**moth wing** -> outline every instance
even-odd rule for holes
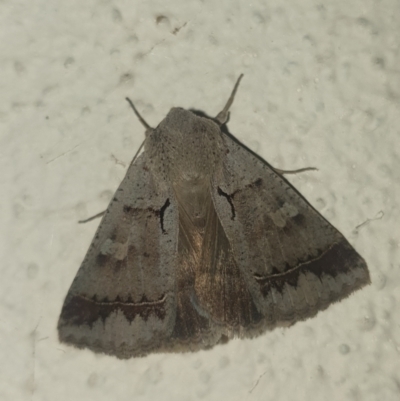
[[[83,348],[87,348],[124,358],[143,355],[159,347],[171,334],[174,327],[176,308],[174,273],[175,275],[178,221],[177,208],[173,206],[175,201],[162,179],[155,181],[146,164],[146,156],[144,152],[129,168],[125,177],[106,211],[84,260],[69,290],[63,306],[58,325],[59,337],[61,341]]]
[[[224,342],[241,332],[242,328],[259,322],[263,317],[257,309],[233,254],[232,249],[215,209],[208,185],[202,196],[205,223],[199,231],[187,217],[185,213],[180,213],[180,266],[178,282],[183,284],[178,285],[178,316],[183,315],[182,319],[177,316],[176,334],[181,339],[187,338],[192,344],[192,348],[207,348],[219,342]],[[193,202],[192,192],[186,202]]]
[[[364,260],[351,246],[341,233],[323,218],[288,182],[279,175],[265,162],[225,134],[226,154],[222,168],[217,170],[213,176],[212,195],[216,210],[231,247],[235,259],[256,305],[258,310],[264,315],[263,327],[273,327],[278,324],[289,324],[312,316],[370,282],[368,269]]]

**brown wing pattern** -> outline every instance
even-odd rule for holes
[[[227,151],[224,166],[216,172],[213,178],[213,190],[212,194],[216,210],[231,247],[235,259],[248,288],[258,309],[264,316],[266,328],[282,322],[290,323],[312,316],[332,303],[341,299],[369,282],[369,274],[365,262],[350,245],[345,238],[316,211],[307,202],[297,191],[266,164],[229,137],[225,136]]]
[[[199,175],[199,179],[166,182],[162,175],[155,181],[144,153],[132,164],[109,206],[66,298],[58,324],[60,341],[125,358],[144,355],[150,352],[185,351],[209,348],[234,336],[252,336],[283,322],[290,323],[310,317],[369,282],[369,275],[365,262],[338,231],[307,203],[303,197],[265,163],[225,135],[226,156],[210,182],[208,174]]]
[[[179,213],[179,237],[178,246],[179,262],[177,272],[177,311],[176,322],[171,340],[172,344],[175,338],[184,343],[188,344],[190,349],[208,348],[241,332],[241,328],[247,326],[252,321],[258,321],[263,318],[256,307],[232,253],[230,245],[216,213],[211,197],[209,180],[199,183],[190,183],[175,189]]]
[[[171,334],[174,327],[176,309],[175,278],[175,271],[177,263],[178,217],[173,196],[160,185],[156,185],[146,166],[146,157],[143,153],[130,168],[111,202],[80,268],[65,299],[58,325],[60,340],[78,347],[86,347],[95,351],[113,354],[123,358],[144,354],[161,345]]]

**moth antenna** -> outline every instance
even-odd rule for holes
[[[233,89],[231,94],[225,106],[221,112],[219,112],[215,119],[222,125],[226,123],[227,119],[228,121],[229,110],[233,102],[240,82],[244,74],[240,74]]]
[[[132,165],[138,156],[144,145],[145,141],[146,140],[142,141],[142,142],[139,148],[133,158],[130,164],[131,165]]]
[[[139,113],[135,107],[132,101],[127,97],[126,99],[130,105],[134,112],[137,117],[141,123],[146,129],[146,131],[152,131],[155,129],[151,127],[150,127],[146,121],[144,119]]]

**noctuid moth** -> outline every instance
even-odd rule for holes
[[[59,338],[62,342],[123,358],[142,356],[154,352],[191,351],[206,349],[235,337],[254,337],[279,325],[289,325],[312,316],[370,282],[369,273],[365,262],[338,230],[327,221],[282,177],[283,171],[275,169],[242,145],[227,132],[225,125],[240,80],[240,76],[224,109],[214,119],[180,108],[173,108],[155,129],[151,128],[131,105],[146,130],[143,152],[133,161],[107,209],[84,260],[67,294],[58,323]]]

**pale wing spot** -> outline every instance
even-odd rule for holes
[[[285,226],[288,220],[296,216],[299,212],[297,208],[293,205],[289,203],[285,202],[282,207],[275,212],[272,212],[270,215],[272,219],[276,226],[281,227],[281,228]]]
[[[108,238],[103,243],[101,247],[100,252],[103,255],[109,255],[110,253],[110,248],[113,243],[113,241],[112,240]]]
[[[110,239],[106,239],[103,243],[101,247],[100,252],[102,255],[107,255],[112,256],[116,259],[118,260],[122,260],[126,257],[128,249],[128,240],[124,243],[114,242]]]

